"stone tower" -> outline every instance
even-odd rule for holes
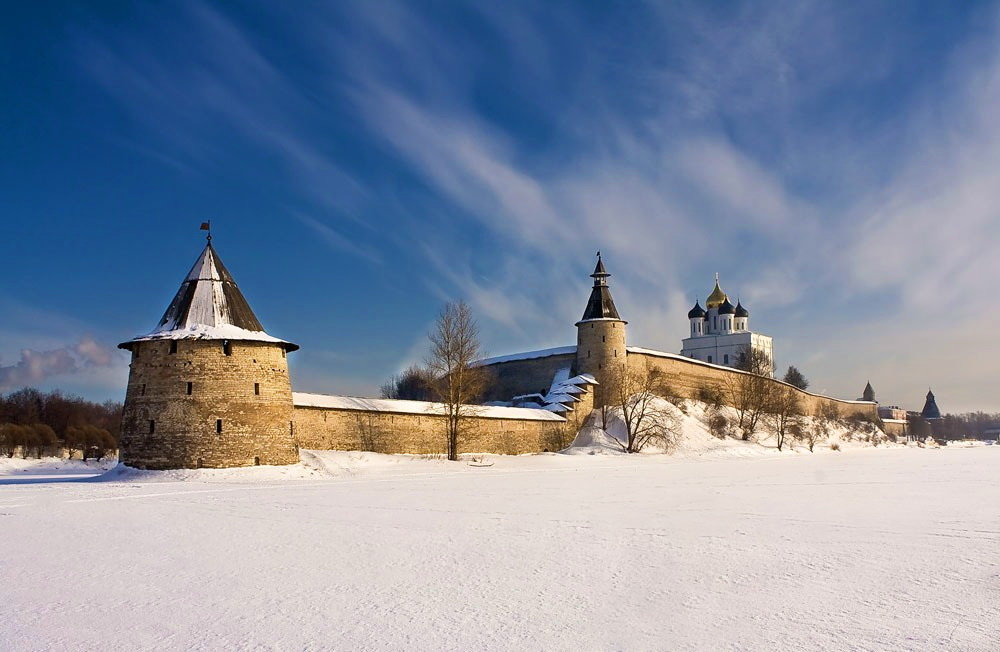
[[[267,335],[209,240],[154,331],[118,345],[132,354],[121,432],[121,461],[133,467],[152,469],[247,466],[257,464],[281,465],[299,462],[294,433],[292,396],[286,355],[299,346]]]
[[[595,388],[594,407],[598,408],[615,401],[615,376],[626,365],[626,321],[621,319],[613,301],[607,281],[609,276],[598,252],[598,260],[593,274],[594,284],[583,318],[575,324],[578,330],[576,361],[576,374],[591,374],[599,382]]]

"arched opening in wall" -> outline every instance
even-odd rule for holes
[[[259,466],[260,464],[260,458],[259,456],[255,456],[254,459],[254,464],[255,466]]]

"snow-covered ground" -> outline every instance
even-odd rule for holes
[[[736,445],[733,455],[719,450],[681,456],[559,455],[484,458],[481,466],[415,457],[336,452],[306,453],[303,464],[291,467],[151,473],[117,469],[96,480],[79,473],[20,485],[27,473],[7,466],[0,476],[0,649],[301,649],[790,650],[1000,650],[997,606],[1000,601],[1000,482],[1000,447],[859,449],[745,456],[753,447]],[[51,462],[43,462],[43,475],[60,475]]]

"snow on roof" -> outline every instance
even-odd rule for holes
[[[678,354],[670,353],[638,347],[627,346],[626,349],[627,353],[631,353],[644,354],[653,356],[673,359],[689,363],[713,368],[726,371],[741,373],[750,373],[733,367],[706,362]],[[843,403],[860,404],[873,404],[870,401],[842,399],[795,388],[808,395],[835,400]],[[782,384],[793,386],[779,379],[775,378],[773,380]]]
[[[127,348],[131,342],[165,339],[223,339],[271,342],[284,344],[287,351],[297,350],[298,346],[267,334],[214,249],[209,242],[185,278],[176,294],[154,330],[123,344],[120,348]]]
[[[559,355],[576,354],[576,345],[525,352],[488,358],[476,362],[477,366],[483,366],[512,361],[533,359]]]
[[[560,392],[556,393],[551,393],[543,399],[548,403],[568,403],[579,402],[581,399],[570,394]]]
[[[422,415],[445,415],[445,405],[441,403],[418,401],[353,397],[293,392],[292,396],[294,406],[362,411],[400,413]],[[545,409],[492,406],[476,405],[471,416],[482,418],[545,421],[563,421],[563,418]]]
[[[146,335],[135,337],[130,342],[157,340],[196,339],[217,340],[241,340],[258,341],[290,344],[263,331],[251,331],[231,325],[214,326],[200,325],[192,325],[183,329],[175,329],[164,331],[154,331]]]

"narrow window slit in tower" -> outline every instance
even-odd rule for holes
[[[193,391],[193,382],[187,382],[187,384],[186,391],[187,395],[192,395]]]
[[[140,396],[144,396],[146,391],[146,385],[145,383],[141,385],[140,392]]]
[[[170,343],[169,352],[171,354],[176,354],[178,350],[178,344],[176,340],[172,340]]]
[[[254,393],[255,395],[259,395],[260,393],[260,387],[259,383],[254,383]]]
[[[606,342],[606,336],[602,336],[602,343],[605,342]]]
[[[232,355],[232,350],[231,343],[227,340],[223,342],[223,349],[224,355],[228,356]]]
[[[149,434],[154,434],[155,432],[155,421],[153,420],[149,420]]]
[[[221,435],[222,431],[222,423],[223,425],[222,419],[217,419],[216,422],[216,433]]]

